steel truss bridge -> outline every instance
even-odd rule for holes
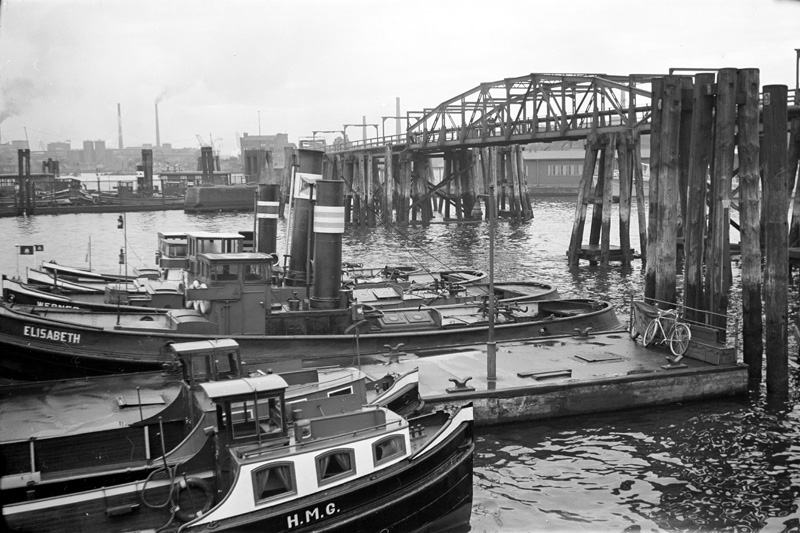
[[[649,132],[651,111],[651,84],[653,79],[664,75],[555,74],[533,73],[525,76],[483,83],[438,105],[434,108],[408,112],[406,119],[408,126],[404,135],[381,136],[361,141],[349,141],[326,147],[329,153],[384,149],[388,145],[399,145],[413,150],[434,152],[450,149],[586,139],[594,134],[635,130],[644,133]]]

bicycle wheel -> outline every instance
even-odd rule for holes
[[[648,325],[643,335],[643,345],[648,348],[653,342],[655,338],[657,329],[657,319],[653,319]]]
[[[688,325],[681,323],[676,323],[670,335],[670,348],[673,354],[677,356],[682,356],[688,349],[691,338],[691,331]]]
[[[633,319],[631,319],[629,323],[629,334],[631,339],[634,340],[639,337],[639,332]]]

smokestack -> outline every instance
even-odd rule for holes
[[[158,102],[156,102],[155,105],[155,116],[156,138],[156,147],[159,148],[161,147],[160,140],[159,124],[158,107]]]
[[[121,149],[123,148],[122,125],[121,118],[121,105],[122,104],[118,103],[118,148]]]

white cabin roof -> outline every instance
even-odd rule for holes
[[[267,375],[206,383],[199,384],[211,400],[219,398],[273,390],[277,392],[285,390],[288,386],[285,380],[280,376],[276,374],[267,374]]]

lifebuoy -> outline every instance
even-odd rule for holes
[[[188,522],[202,516],[209,511],[213,503],[214,497],[214,492],[211,484],[207,481],[200,478],[192,477],[181,479],[178,485],[177,507],[176,505],[175,517],[182,522]],[[199,489],[204,495],[204,501],[202,506],[199,510],[187,509],[181,508],[181,492],[190,490],[192,489]]]

